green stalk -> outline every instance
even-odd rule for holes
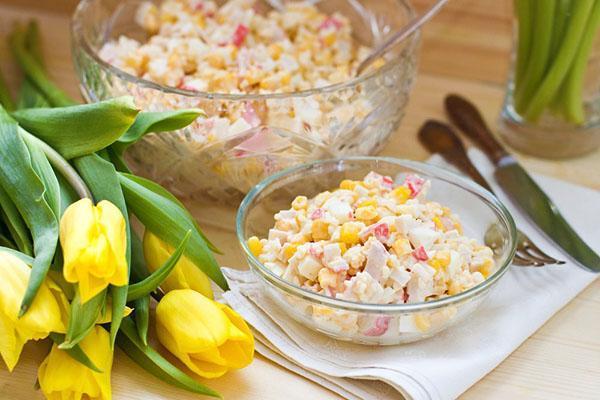
[[[527,62],[531,47],[532,26],[533,18],[533,0],[514,0],[514,5],[518,22],[518,31],[517,44],[518,42],[515,76],[515,94],[522,86],[522,79],[527,67]]]
[[[594,0],[577,0],[573,5],[571,19],[560,48],[542,82],[537,89],[529,102],[523,104],[525,110],[522,114],[528,121],[536,121],[550,102],[558,90],[574,60],[579,45],[583,39],[583,35],[588,17],[594,4]]]
[[[0,70],[0,104],[9,112],[14,111],[15,105],[13,101],[9,90],[3,75]]]
[[[532,27],[531,50],[529,57],[527,69],[522,78],[522,89],[515,94],[515,103],[516,109],[521,115],[526,108],[536,89],[542,80],[547,70],[547,65],[550,58],[550,53],[553,23],[556,0],[544,0],[534,2],[535,6],[535,20]]]
[[[26,33],[21,26],[17,26],[10,36],[9,40],[12,51],[17,61],[27,77],[40,90],[53,106],[59,107],[78,104],[73,100],[47,78],[42,68],[36,61],[34,57],[27,51],[26,44]]]
[[[24,130],[20,132],[28,135],[28,138],[37,143],[43,151],[51,165],[60,173],[71,186],[80,198],[87,198],[92,199],[93,197],[90,191],[84,181],[77,172],[57,151],[40,139]]]
[[[564,37],[565,31],[568,26],[569,17],[571,6],[572,0],[557,0],[556,7],[553,29],[552,41],[551,50],[551,55],[554,56],[557,54],[561,44]]]
[[[25,35],[25,46],[29,53],[42,70],[45,70],[45,67],[43,59],[43,53],[40,40],[41,36],[39,32],[39,26],[36,20],[32,20],[28,23]]]
[[[565,117],[571,122],[578,124],[584,124],[585,118],[583,103],[583,91],[585,70],[600,24],[600,1],[596,0],[586,25],[582,40],[572,66],[566,78],[565,83],[564,109]]]
[[[31,80],[26,77],[22,82],[18,97],[17,106],[18,109],[29,108],[50,107],[50,104],[46,98],[31,81]],[[25,47],[28,52],[43,71],[45,71],[39,31],[39,27],[36,21],[33,20],[28,23],[25,35]]]

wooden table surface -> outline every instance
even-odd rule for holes
[[[425,159],[429,155],[416,141],[416,131],[426,118],[444,118],[442,100],[448,92],[458,92],[474,100],[491,123],[496,121],[501,106],[511,43],[511,0],[454,0],[424,30],[418,80],[413,90],[407,117],[382,154],[419,160]],[[463,399],[599,399],[600,388],[600,280],[596,280],[495,369],[464,394]],[[74,6],[75,0],[44,2],[34,0],[0,0],[0,67],[15,88],[20,78],[8,52],[5,38],[14,19],[39,18],[45,43],[44,50],[48,66],[54,79],[73,96],[78,94],[77,82],[71,62],[69,44],[69,13]],[[230,399],[280,399],[284,393],[286,400],[305,399],[337,399],[336,395],[258,356],[250,367],[207,383]],[[117,349],[112,378],[114,399],[165,399],[178,400],[199,398],[182,390],[176,389],[153,378]],[[0,399],[21,400],[41,399],[42,395],[34,389],[36,371],[48,348],[48,343],[29,343],[15,372],[9,374],[4,365],[0,366]],[[518,155],[528,169],[574,182],[600,190],[600,151],[584,157],[566,161],[549,161]],[[225,265],[246,268],[233,234],[233,209],[193,209],[205,233],[227,254],[219,259]],[[432,0],[414,0],[420,10]]]

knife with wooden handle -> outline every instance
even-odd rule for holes
[[[587,269],[596,272],[600,272],[600,257],[584,242],[563,217],[557,207],[528,174],[494,137],[481,115],[474,105],[464,98],[457,95],[448,95],[445,100],[446,110],[452,122],[457,126],[481,148],[495,166],[494,176],[501,187],[548,237],[581,265]]]

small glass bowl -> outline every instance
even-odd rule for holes
[[[82,92],[87,101],[93,102],[123,95],[133,96],[137,106],[150,112],[195,107],[202,108],[209,117],[233,115],[248,104],[257,110],[266,110],[263,126],[228,136],[208,139],[203,132],[208,129],[201,119],[181,130],[166,134],[149,134],[128,151],[128,160],[132,169],[166,186],[179,196],[214,199],[237,205],[245,193],[261,180],[276,171],[292,166],[320,159],[350,155],[364,155],[377,153],[397,129],[403,117],[415,76],[419,38],[418,32],[390,51],[388,59],[382,67],[345,82],[319,88],[289,93],[257,94],[232,94],[195,91],[160,85],[132,75],[107,63],[97,54],[106,42],[124,35],[144,41],[146,34],[135,22],[134,17],[141,0],[81,0],[72,19],[72,53]],[[371,46],[382,41],[414,17],[414,12],[408,0],[320,0],[316,6],[326,13],[340,12],[351,20],[356,38],[360,43]],[[320,114],[318,127],[297,123],[297,119],[283,120],[269,118],[271,112],[286,110],[292,115],[299,115],[298,108],[303,108],[311,104]],[[257,7],[270,9],[268,0],[257,0]]]
[[[248,193],[238,211],[236,225],[238,239],[251,268],[263,284],[264,290],[285,312],[304,325],[336,339],[371,345],[390,345],[415,341],[429,337],[463,320],[483,302],[491,289],[508,269],[514,255],[516,243],[516,229],[513,219],[505,207],[490,193],[474,183],[437,167],[421,163],[390,158],[376,157],[351,157],[310,163],[282,171],[264,180]],[[496,268],[485,281],[461,293],[441,299],[426,302],[402,304],[366,304],[336,299],[309,291],[284,280],[260,263],[247,247],[247,239],[252,236],[265,237],[273,222],[273,215],[280,210],[289,208],[291,201],[298,195],[313,196],[325,190],[337,187],[343,179],[362,179],[370,170],[390,176],[398,182],[402,182],[406,174],[416,174],[432,181],[432,186],[428,198],[449,207],[460,216],[465,234],[483,243],[484,234],[493,227],[499,236],[499,248],[495,255]],[[371,329],[375,326],[388,328],[381,334],[381,329]]]

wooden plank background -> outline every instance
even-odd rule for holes
[[[444,118],[442,99],[447,93],[454,92],[466,95],[478,104],[488,121],[493,124],[497,118],[501,105],[511,46],[512,9],[510,0],[453,0],[424,30],[418,78],[405,120],[382,154],[421,160],[429,156],[415,139],[416,131],[427,117]],[[497,368],[463,395],[463,399],[597,399],[600,391],[600,285],[598,279],[531,337]],[[0,0],[0,67],[15,89],[18,83],[19,75],[6,46],[6,36],[14,19],[39,18],[44,36],[44,53],[53,78],[72,95],[78,95],[77,82],[70,59],[69,38],[69,15],[76,4],[76,0]],[[336,399],[335,395],[281,368],[258,356],[251,367],[207,383],[231,399],[280,399],[283,393],[287,399]],[[191,399],[197,397],[167,385],[151,377],[117,350],[113,378],[114,399]],[[48,345],[29,343],[19,365],[11,376],[4,366],[0,366],[0,399],[31,400],[43,397],[33,387],[37,366],[44,357]],[[600,151],[585,157],[563,161],[549,161],[518,155],[527,168],[600,190]],[[234,210],[214,207],[210,209],[195,207],[193,211],[206,233],[226,254],[219,259],[223,264],[245,268],[233,231]],[[432,0],[414,0],[417,10],[427,7]]]

